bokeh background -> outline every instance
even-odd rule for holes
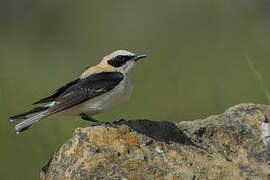
[[[227,108],[233,105],[245,102],[268,103],[267,94],[264,88],[270,88],[269,72],[270,62],[270,7],[269,1],[257,0],[203,0],[155,0],[139,1],[116,0],[112,1],[68,0],[63,1],[43,0],[8,0],[0,2],[0,153],[0,173],[1,179],[38,179],[40,170],[60,146],[71,137],[75,128],[89,126],[88,122],[82,120],[78,117],[62,117],[45,120],[19,136],[14,133],[14,123],[8,122],[8,117],[32,108],[31,103],[51,93],[58,87],[76,78],[83,71],[86,66],[95,64],[105,55],[116,49],[126,49],[136,53],[146,53],[149,57],[138,64],[131,74],[134,90],[131,99],[113,111],[103,115],[95,116],[101,120],[108,121],[117,120],[121,118],[128,119],[146,118],[154,120],[166,120],[175,121],[192,120],[223,112]],[[254,65],[250,68],[248,61],[248,56]],[[261,78],[255,72],[251,69],[255,67]]]

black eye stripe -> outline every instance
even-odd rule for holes
[[[120,55],[114,58],[117,60],[120,61],[126,61],[130,60],[133,56],[126,56]]]
[[[134,57],[135,56],[130,55],[126,56],[122,55],[119,55],[115,57],[114,58],[107,61],[108,63],[109,64],[115,67],[119,67],[123,65],[128,61]]]

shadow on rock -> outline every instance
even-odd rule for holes
[[[167,121],[161,121],[141,120],[131,120],[127,121],[125,120],[121,120],[117,122],[114,122],[120,125],[126,125],[131,129],[137,132],[154,139],[159,141],[163,141],[167,143],[172,142],[178,143],[186,145],[190,145],[198,147],[199,146],[192,142],[190,138],[177,127],[174,123]]]

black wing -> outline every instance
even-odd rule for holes
[[[79,78],[75,80],[66,84],[58,89],[57,89],[55,93],[48,97],[42,99],[38,101],[33,103],[34,105],[37,104],[45,103],[54,101],[58,96],[59,96],[66,90],[73,85],[77,83],[80,79],[81,78]],[[91,67],[93,66],[88,66],[84,69],[86,70],[90,68]]]
[[[79,82],[80,80],[79,78],[75,80],[69,83],[68,83],[65,85],[56,90],[56,92],[52,95],[48,97],[42,99],[32,104],[35,104],[33,105],[38,104],[45,103],[54,101],[57,97],[58,97],[65,91],[70,87],[75,84]]]
[[[92,98],[107,92],[111,90],[117,86],[124,78],[123,74],[119,72],[101,72],[103,73],[94,74],[82,79],[67,89],[59,96],[55,99],[55,106],[51,107],[48,113],[48,115],[56,113],[60,111],[64,110],[81,103]]]

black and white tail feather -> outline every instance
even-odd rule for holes
[[[47,111],[48,113],[49,109],[53,104],[54,103],[50,103],[50,104],[38,107],[35,108],[31,110],[24,113],[19,114],[11,117],[9,118],[11,122],[12,122],[25,119],[26,120],[20,123],[15,126],[16,133],[18,134],[23,131],[27,129],[33,125],[35,123],[41,120],[47,116]]]

